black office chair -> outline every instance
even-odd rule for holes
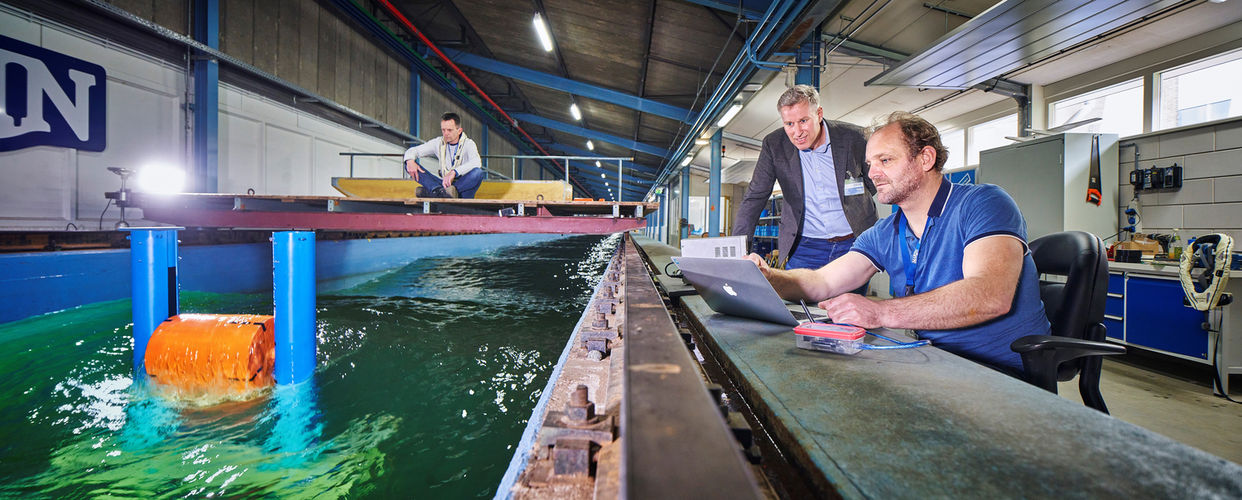
[[[1040,279],[1040,292],[1051,327],[1051,335],[1033,335],[1020,338],[1011,344],[1011,349],[1021,355],[1027,381],[1056,394],[1058,381],[1067,381],[1079,374],[1079,389],[1085,405],[1107,414],[1108,410],[1098,389],[1103,356],[1126,353],[1124,346],[1105,341],[1106,329],[1102,323],[1108,286],[1108,263],[1102,241],[1092,234],[1079,231],[1066,231],[1045,236],[1030,242],[1029,247],[1038,272],[1042,275],[1057,275],[1065,277],[1065,282]]]

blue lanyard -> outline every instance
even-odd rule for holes
[[[921,239],[916,238],[914,245],[914,254],[913,258],[907,243],[907,229],[908,223],[903,211],[900,215],[899,226],[900,246],[901,247],[906,279],[905,296],[909,296],[914,294],[915,273],[917,268],[917,254],[921,245]]]

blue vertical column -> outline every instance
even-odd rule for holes
[[[685,219],[688,221],[690,193],[690,169],[688,167],[682,167],[681,174],[680,207],[680,219]],[[688,224],[680,228],[680,237],[684,239],[689,237],[689,226]]]
[[[421,97],[421,75],[416,67],[411,66],[410,71],[410,95],[409,97],[410,105],[409,134],[420,138],[420,123],[421,119],[420,115]]]
[[[315,235],[313,231],[281,231],[273,234],[273,280],[275,337],[274,376],[277,384],[295,384],[310,378],[314,371],[316,360],[316,322]]]
[[[714,237],[720,236],[721,191],[722,136],[723,128],[718,128],[711,138],[710,143],[710,172],[709,176],[708,221],[709,236]]]
[[[798,48],[796,54],[797,71],[795,75],[795,83],[809,85],[819,90],[820,84],[820,73],[821,61],[820,56],[821,30],[817,27],[810,36]]]
[[[177,248],[177,232],[182,228],[126,228],[122,230],[130,231],[131,257],[130,264],[133,326],[132,333],[134,343],[133,364],[136,373],[142,374],[147,345],[154,331],[165,320],[179,313],[179,286],[177,274],[178,255]]]
[[[197,53],[193,61],[194,93],[193,110],[194,114],[193,147],[194,164],[189,189],[196,192],[213,193],[218,191],[218,177],[219,81],[219,63],[204,53]],[[214,49],[219,49],[219,31],[218,0],[194,0],[194,17],[193,35],[195,40]]]

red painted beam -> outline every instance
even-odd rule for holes
[[[153,205],[143,206],[143,219],[189,227],[214,227],[268,229],[304,229],[362,231],[404,231],[460,233],[542,233],[565,234],[608,234],[643,228],[646,222],[644,218],[593,216],[538,216],[502,217],[495,215],[463,215],[411,213],[405,214],[368,213],[240,211]]]

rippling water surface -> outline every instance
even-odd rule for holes
[[[247,401],[201,402],[171,401],[156,395],[132,378],[129,300],[100,303],[0,326],[0,371],[6,379],[0,390],[0,497],[343,497],[475,497],[492,495],[556,360],[620,239],[616,237],[573,237],[471,257],[423,259],[347,289],[320,292],[318,299],[318,365],[312,382],[269,390]],[[183,293],[182,312],[271,314],[271,294],[241,295]]]

